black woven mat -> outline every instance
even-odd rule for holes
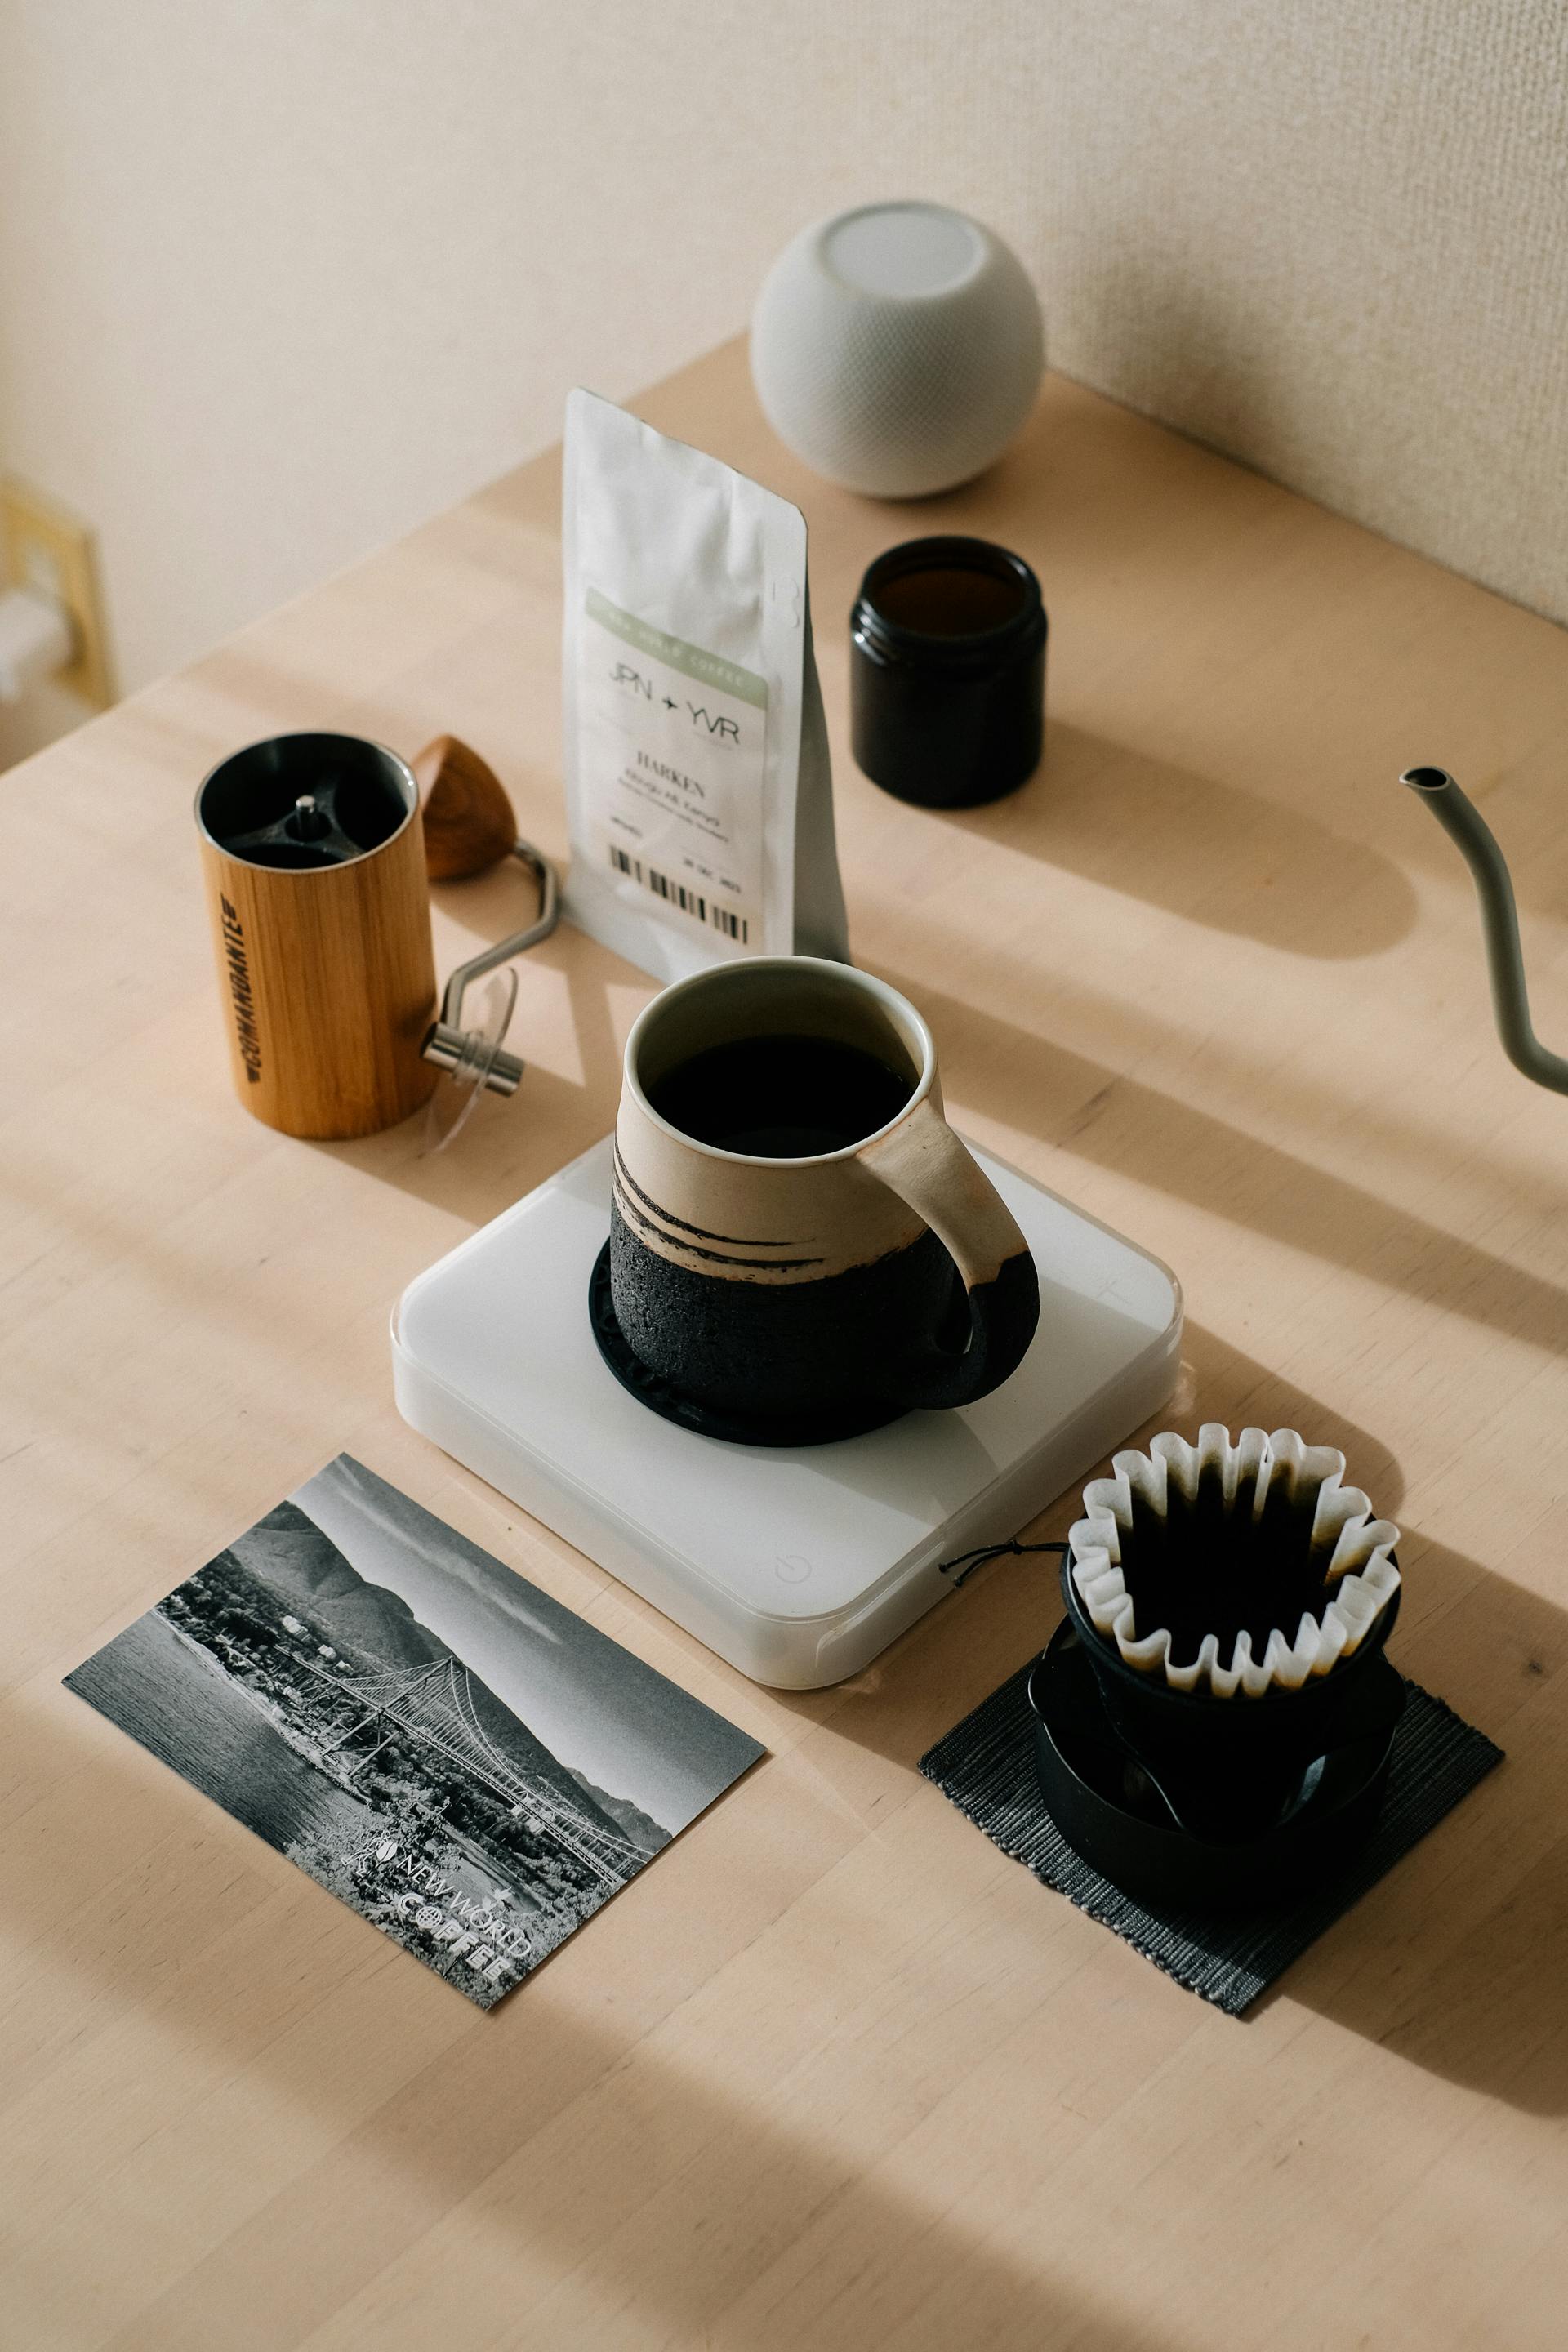
[[[920,1769],[1003,1851],[1184,1986],[1237,2016],[1503,1759],[1501,1748],[1413,1682],[1395,1737],[1383,1811],[1371,1836],[1343,1872],[1297,1901],[1243,1913],[1156,1912],[1131,1899],[1078,1856],[1048,1814],[1035,1773],[1032,1714],[1025,1694],[1032,1659],[921,1759]]]

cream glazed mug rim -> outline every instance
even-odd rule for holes
[[[682,1148],[721,1162],[771,1170],[827,1166],[855,1160],[869,1143],[891,1132],[931,1096],[936,1076],[936,1047],[928,1024],[909,998],[876,975],[834,959],[777,953],[735,960],[701,970],[661,989],[638,1013],[627,1035],[623,1059],[624,1084],[650,1124]],[[635,1065],[644,1033],[654,1017],[666,1010],[673,999],[708,985],[728,972],[740,970],[811,971],[827,972],[862,991],[907,1020],[919,1044],[921,1070],[910,1094],[890,1120],[830,1152],[779,1158],[775,1156],[735,1152],[700,1140],[665,1118],[655,1108],[641,1086]]]

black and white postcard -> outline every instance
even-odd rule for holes
[[[68,1685],[334,1894],[488,2009],[623,1886],[763,1753],[759,1744],[344,1454],[68,1676]]]

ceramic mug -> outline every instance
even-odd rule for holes
[[[645,1009],[628,1037],[616,1145],[608,1290],[618,1336],[644,1369],[686,1399],[748,1426],[731,1433],[775,1443],[849,1434],[916,1409],[962,1406],[994,1390],[1021,1362],[1039,1320],[1037,1274],[1020,1229],[993,1186],[943,1119],[932,1036],[915,1007],[882,981],[836,961],[783,955],[724,964],[669,987]]]

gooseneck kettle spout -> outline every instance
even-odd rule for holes
[[[1548,1051],[1537,1038],[1531,1020],[1513,887],[1506,859],[1486,822],[1450,774],[1438,767],[1422,766],[1405,771],[1400,781],[1414,790],[1456,844],[1470,867],[1481,911],[1496,1024],[1504,1050],[1516,1067],[1535,1082],[1553,1090],[1568,1094],[1568,1059]]]

